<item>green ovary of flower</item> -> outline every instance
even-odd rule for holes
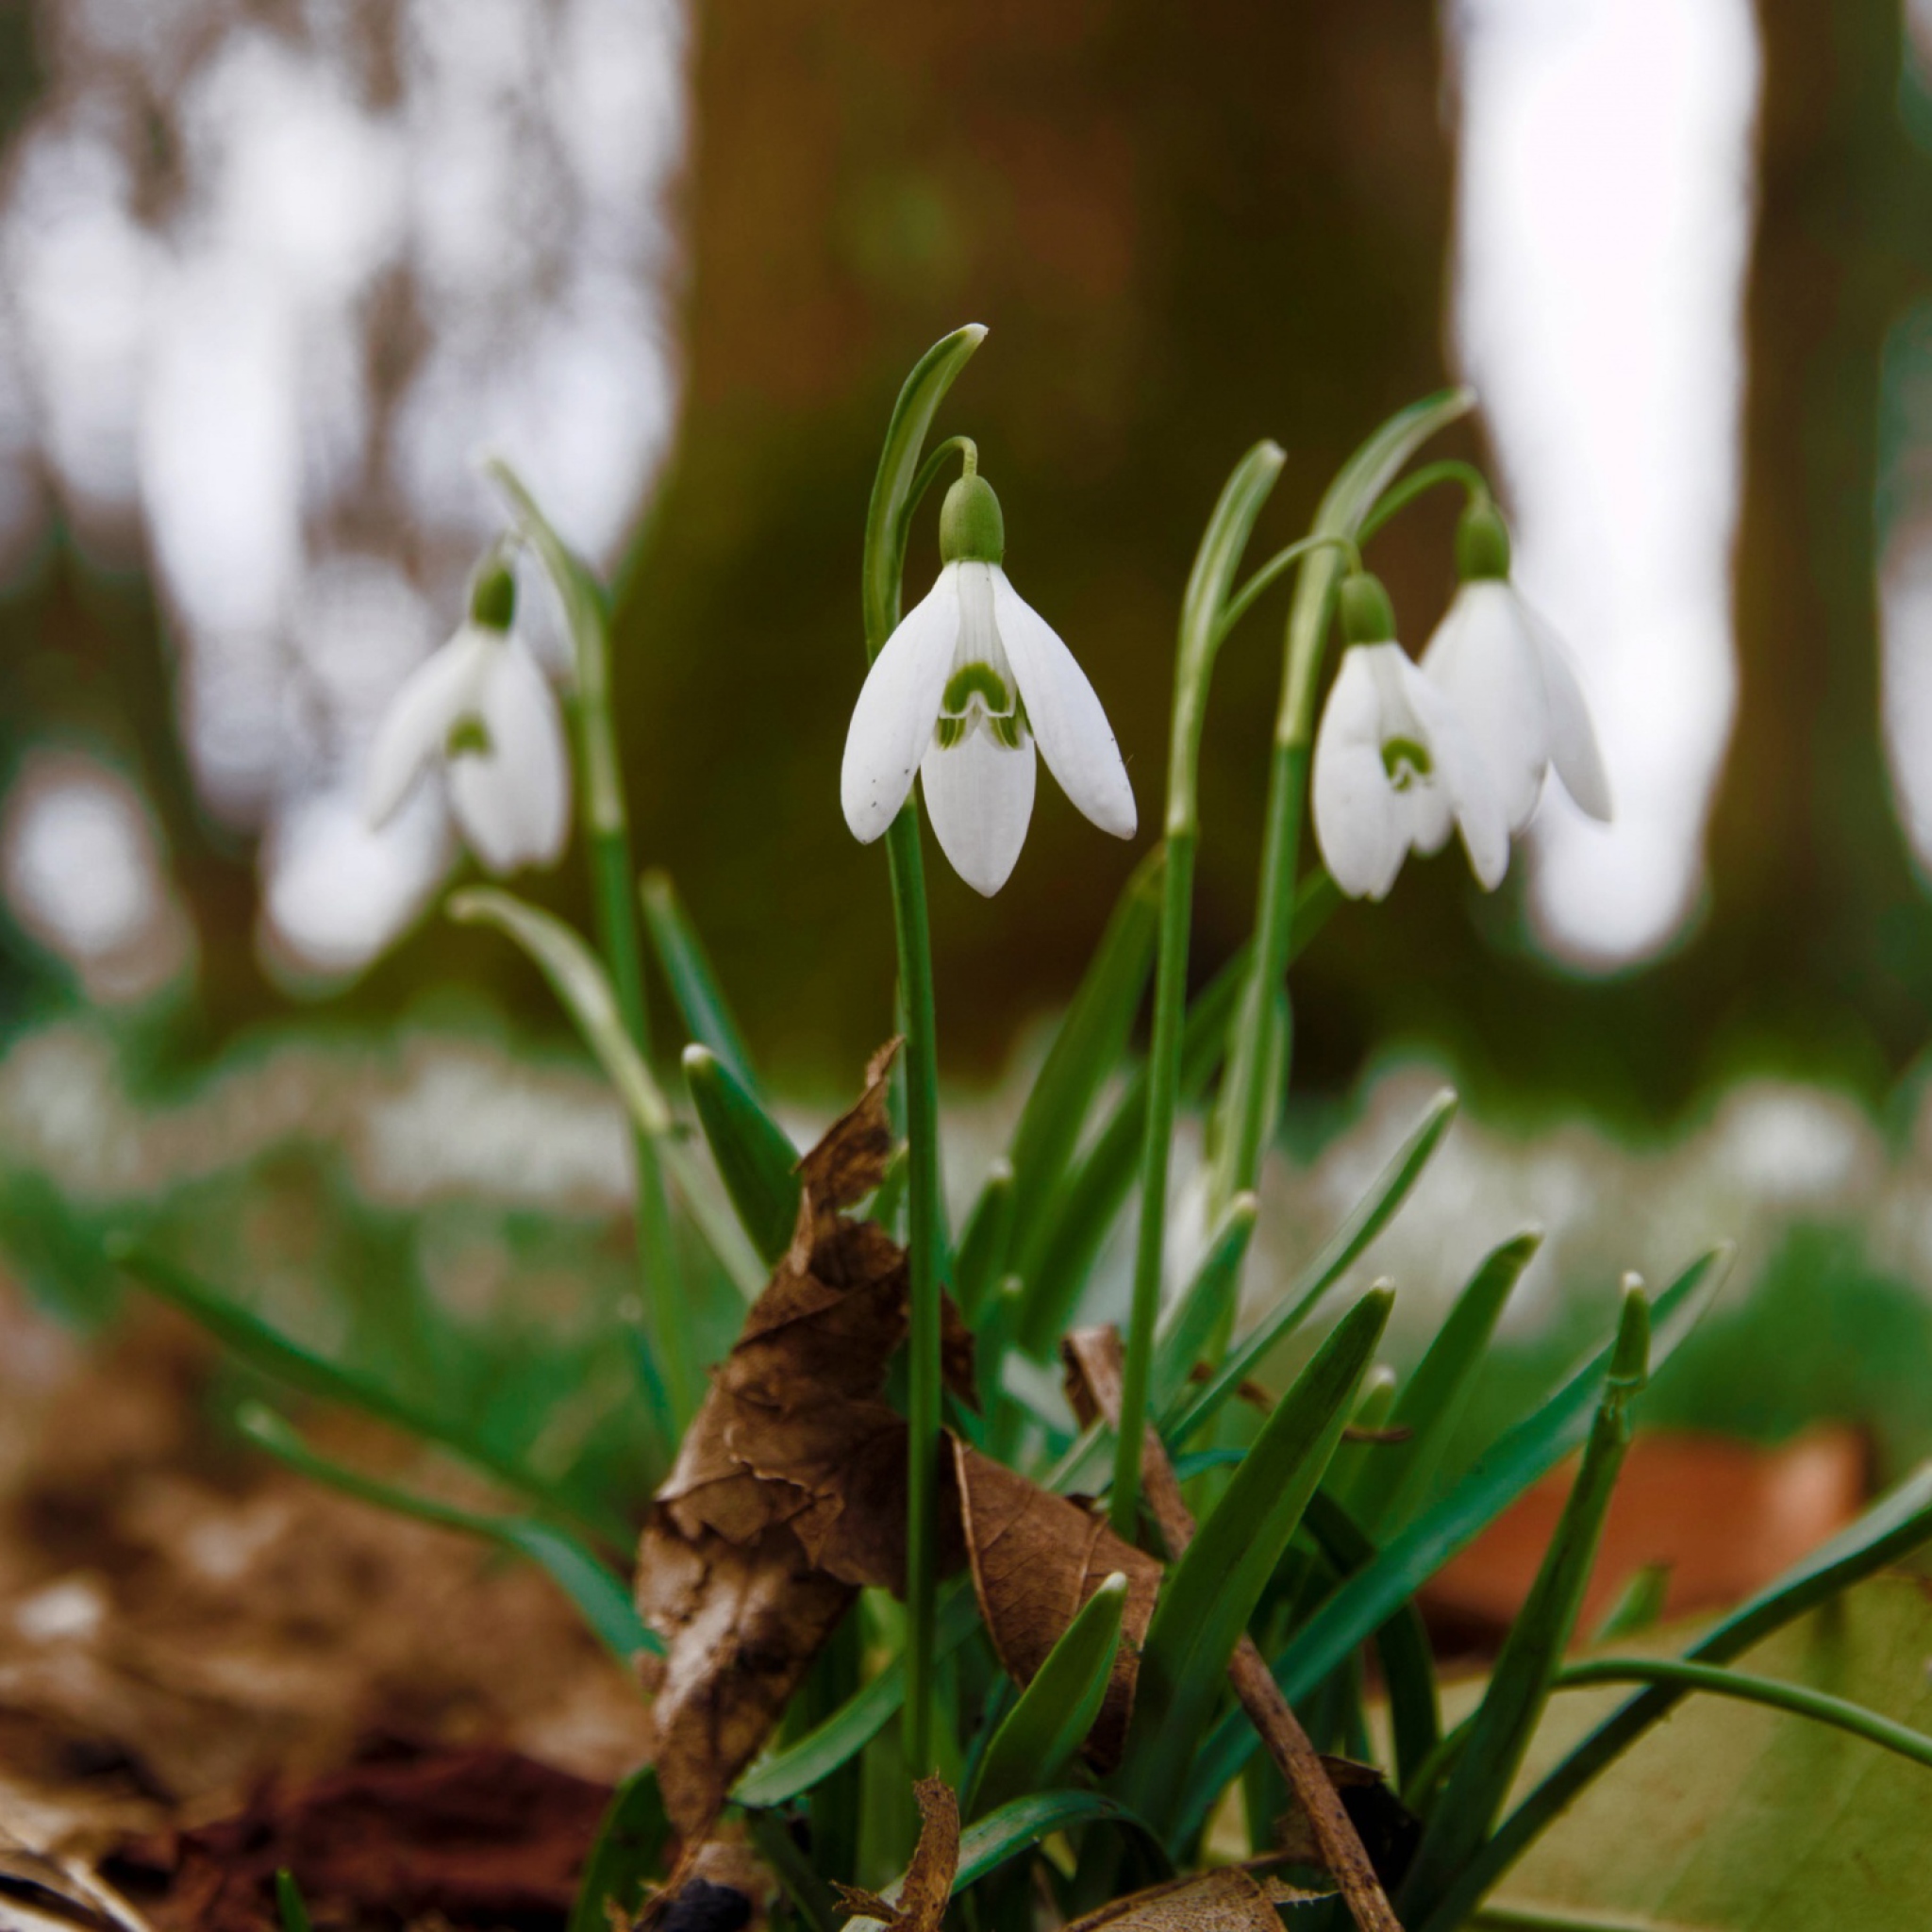
[[[1425,747],[1412,740],[1403,737],[1394,737],[1384,741],[1381,747],[1381,756],[1386,773],[1394,791],[1405,791],[1419,779],[1427,779],[1433,773],[1432,760]]]

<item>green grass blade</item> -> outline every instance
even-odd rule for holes
[[[1647,1380],[1649,1369],[1649,1305],[1641,1289],[1632,1287],[1624,1297],[1609,1370],[1573,1487],[1526,1601],[1514,1620],[1475,1715],[1469,1738],[1436,1802],[1426,1790],[1414,1793],[1426,1811],[1427,1826],[1397,1903],[1406,1919],[1425,1920],[1446,1889],[1487,1840],[1525,1755],[1574,1627],[1630,1432],[1629,1408]]]
[[[801,1186],[797,1171],[798,1152],[755,1094],[708,1045],[693,1043],[684,1050],[683,1066],[696,1115],[729,1199],[748,1238],[765,1264],[774,1266],[787,1250],[796,1229]]]
[[[1010,1249],[1015,1196],[1014,1174],[1010,1163],[1003,1158],[995,1159],[962,1231],[955,1259],[953,1293],[966,1322],[977,1330],[991,1309],[992,1298],[1004,1277],[1005,1257]]]
[[[646,1765],[622,1781],[604,1815],[585,1867],[569,1922],[568,1932],[610,1932],[613,1905],[627,1922],[641,1907],[647,1883],[658,1874],[671,1831],[654,1767]]]
[[[1921,1468],[1859,1519],[1710,1630],[1686,1655],[1692,1663],[1724,1664],[1846,1588],[1905,1558],[1932,1540],[1932,1463]],[[1530,1792],[1457,1879],[1422,1932],[1450,1932],[1588,1783],[1687,1693],[1682,1688],[1658,1683],[1632,1697],[1591,1734]]]
[[[637,1614],[626,1584],[571,1534],[540,1519],[488,1515],[458,1508],[422,1497],[350,1469],[314,1452],[285,1420],[259,1403],[245,1403],[237,1415],[238,1427],[256,1444],[296,1472],[389,1511],[484,1539],[519,1553],[543,1569],[572,1601],[591,1629],[626,1669],[633,1668],[639,1653],[663,1655],[663,1643]]]
[[[444,910],[458,924],[487,924],[511,939],[537,964],[626,1107],[638,1129],[652,1141],[701,1234],[741,1293],[752,1299],[763,1288],[768,1274],[755,1250],[676,1136],[672,1109],[624,1023],[611,984],[602,965],[579,935],[562,921],[496,888],[476,887],[452,894]]]
[[[1110,1824],[1124,1827],[1139,1839],[1158,1875],[1169,1875],[1173,1870],[1157,1834],[1143,1819],[1120,1801],[1091,1790],[1062,1789],[1016,1798],[965,1829],[961,1836],[959,1861],[953,1887],[954,1896],[1052,1835],[1096,1824]]]
[[[991,1740],[962,1808],[968,1817],[992,1811],[1024,1793],[1052,1786],[1085,1739],[1100,1710],[1119,1644],[1128,1585],[1124,1573],[1115,1572],[1103,1581],[1068,1625]]]
[[[638,887],[645,927],[690,1038],[711,1051],[745,1091],[761,1099],[762,1090],[750,1055],[699,936],[667,872],[654,869],[643,874]]]
[[[1213,1232],[1192,1277],[1173,1303],[1158,1333],[1152,1389],[1157,1412],[1165,1408],[1188,1384],[1188,1376],[1232,1315],[1241,1267],[1256,1226],[1259,1205],[1256,1196],[1245,1192],[1235,1197]]]
[[[1665,1608],[1672,1566],[1667,1562],[1654,1562],[1643,1565],[1634,1573],[1591,1638],[1593,1642],[1601,1645],[1652,1627],[1660,1621]]]
[[[310,1932],[310,1922],[304,1899],[291,1871],[285,1867],[276,1871],[275,1886],[278,1912],[282,1932]]]
[[[1115,1782],[1120,1796],[1158,1824],[1171,1822],[1181,1790],[1176,1770],[1191,1761],[1204,1726],[1223,1690],[1227,1662],[1334,1452],[1357,1388],[1385,1327],[1393,1294],[1375,1288],[1347,1312],[1274,1408],[1219,1501],[1164,1581],[1142,1651],[1127,1755]]]
[[[1412,1517],[1424,1497],[1460,1418],[1507,1299],[1542,1241],[1540,1232],[1526,1231],[1494,1249],[1477,1269],[1414,1372],[1401,1391],[1390,1419],[1391,1425],[1411,1431],[1407,1441],[1383,1443],[1363,1459],[1345,1497],[1351,1513],[1368,1536],[1379,1541]]]
[[[861,1751],[903,1707],[905,1692],[903,1660],[895,1657],[839,1709],[793,1743],[752,1767],[741,1777],[731,1795],[736,1803],[754,1807],[774,1807],[808,1790]],[[970,1588],[960,1585],[942,1591],[938,1608],[935,1659],[949,1656],[978,1625],[977,1603]]]
[[[1070,1174],[1055,1210],[1036,1243],[1037,1257],[1031,1274],[1024,1279],[1024,1295],[1016,1333],[1018,1344],[1040,1360],[1053,1353],[1135,1178],[1144,1135],[1147,1100],[1146,1070],[1138,1069],[1086,1154]],[[1192,1001],[1184,1029],[1180,1093],[1183,1106],[1197,1099],[1221,1061],[1228,1021],[1239,988],[1241,955],[1237,955]]]
[[[1345,1580],[1274,1658],[1274,1674],[1291,1703],[1306,1696],[1392,1616],[1418,1589],[1520,1496],[1581,1444],[1594,1414],[1612,1352],[1607,1346],[1533,1413],[1507,1431],[1446,1492],[1384,1545],[1374,1561]],[[1700,1318],[1724,1275],[1733,1251],[1726,1244],[1700,1256],[1658,1296],[1653,1308],[1652,1370],[1660,1368]],[[1197,1827],[1215,1797],[1240,1772],[1254,1745],[1252,1730],[1237,1718],[1219,1725],[1190,1773],[1186,1823]]]
[[[1016,1181],[1009,1259],[1002,1257],[998,1272],[1027,1274],[1049,1208],[1056,1202],[1097,1093],[1120,1064],[1146,987],[1154,955],[1165,863],[1163,848],[1157,847],[1142,859],[1130,876],[1030,1091],[1009,1144],[1008,1158]]]
[[[623,1547],[631,1540],[630,1524],[553,1487],[457,1423],[420,1408],[360,1372],[338,1365],[296,1343],[235,1301],[212,1290],[173,1263],[125,1237],[110,1236],[104,1244],[108,1255],[153,1294],[187,1315],[251,1367],[306,1394],[359,1410],[419,1440],[438,1445],[477,1471]]]
[[[1283,1301],[1237,1343],[1213,1377],[1199,1391],[1186,1391],[1174,1401],[1172,1413],[1162,1417],[1161,1433],[1177,1446],[1212,1417],[1281,1340],[1293,1331],[1383,1229],[1404,1203],[1447,1130],[1458,1104],[1454,1091],[1445,1089],[1433,1099],[1419,1124],[1348,1219]]]
[[[1646,1683],[1721,1695],[1774,1708],[1830,1725],[1932,1769],[1932,1737],[1854,1703],[1813,1689],[1682,1659],[1592,1659],[1559,1672],[1554,1689],[1578,1689],[1614,1683]]]

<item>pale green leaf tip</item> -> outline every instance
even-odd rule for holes
[[[1612,1357],[1610,1378],[1615,1383],[1639,1383],[1647,1375],[1651,1336],[1650,1301],[1641,1285],[1633,1277],[1626,1277],[1618,1332]]]
[[[1231,1197],[1226,1212],[1229,1225],[1252,1225],[1258,1217],[1259,1206],[1258,1195],[1251,1191],[1243,1191]]]
[[[717,1058],[708,1047],[698,1042],[691,1042],[683,1049],[680,1061],[688,1074],[707,1074],[717,1066]]]
[[[661,905],[670,903],[673,893],[672,882],[668,873],[661,868],[654,867],[644,871],[639,877],[639,891],[646,901]]]
[[[1014,1186],[1015,1173],[1010,1160],[1004,1156],[998,1156],[990,1163],[985,1184],[988,1189],[1007,1190]]]
[[[458,890],[444,901],[444,915],[456,923],[469,924],[489,918],[494,909],[494,901],[498,896],[488,888],[472,888]]]

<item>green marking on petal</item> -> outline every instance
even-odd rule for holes
[[[963,716],[975,695],[982,700],[988,712],[997,717],[1013,712],[1016,698],[1004,679],[987,663],[974,661],[954,672],[946,686],[941,704],[942,712],[951,717]]]
[[[466,756],[490,756],[493,750],[493,742],[482,719],[473,714],[458,720],[452,726],[445,741],[445,758],[452,759]]]
[[[1426,779],[1433,774],[1433,762],[1426,748],[1415,741],[1402,737],[1394,737],[1383,741],[1381,755],[1386,773],[1394,790],[1405,792],[1417,779]]]

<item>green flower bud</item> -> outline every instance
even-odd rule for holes
[[[940,525],[940,545],[942,563],[974,561],[999,565],[1004,556],[1004,519],[996,495],[983,477],[974,474],[960,476],[950,488],[942,505]]]
[[[1506,579],[1509,575],[1511,551],[1507,528],[1492,499],[1485,495],[1471,500],[1459,519],[1456,538],[1456,556],[1458,579],[1465,582],[1485,579]]]
[[[1381,582],[1370,573],[1355,572],[1344,578],[1340,592],[1340,611],[1344,642],[1348,644],[1375,644],[1393,641],[1396,634],[1392,606]]]
[[[513,621],[516,596],[514,574],[501,556],[493,553],[478,570],[472,586],[470,614],[472,623],[481,627],[497,631],[508,631]]]

